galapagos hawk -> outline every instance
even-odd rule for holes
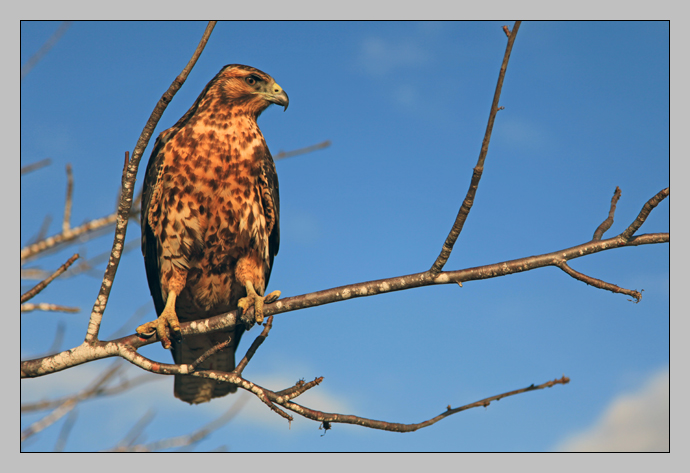
[[[142,246],[148,282],[158,319],[136,328],[140,336],[157,334],[165,348],[171,348],[175,364],[191,363],[216,344],[232,338],[229,346],[205,360],[198,368],[231,372],[235,367],[235,352],[244,328],[238,325],[230,331],[180,338],[179,323],[202,319],[237,309],[244,312],[253,305],[256,323],[263,322],[263,305],[278,299],[280,290],[263,297],[279,246],[279,199],[278,182],[274,162],[256,120],[271,103],[289,107],[288,95],[268,74],[249,66],[232,64],[226,66],[210,81],[192,106],[176,124],[159,135],[152,151],[144,179],[141,216]],[[236,386],[204,378],[175,375],[174,395],[187,403],[199,403],[237,391]]]

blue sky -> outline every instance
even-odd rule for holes
[[[612,250],[572,261],[573,269],[625,288],[644,290],[642,303],[588,286],[551,267],[501,278],[367,297],[276,316],[272,333],[245,371],[246,377],[269,388],[283,389],[301,378],[325,377],[323,384],[298,399],[301,404],[327,411],[407,423],[424,421],[446,409],[564,375],[571,377],[571,384],[518,396],[455,415],[416,433],[398,434],[339,424],[324,436],[317,423],[297,417],[290,427],[255,398],[249,398],[239,416],[196,447],[206,451],[222,445],[237,451],[509,451],[631,447],[645,450],[668,444],[669,244]],[[190,77],[168,107],[155,134],[173,125],[224,64],[245,63],[271,74],[290,96],[290,109],[269,108],[258,121],[273,154],[331,140],[330,148],[277,162],[281,196],[281,246],[268,288],[292,296],[341,285],[424,271],[433,263],[458,211],[477,159],[506,42],[504,22],[219,23]],[[669,27],[667,23],[527,23],[520,29],[508,69],[492,141],[475,204],[446,269],[461,269],[564,249],[588,241],[606,215],[615,186],[623,189],[610,238],[629,225],[647,200],[669,184]],[[52,165],[21,178],[21,246],[37,233],[45,215],[53,216],[48,235],[60,232],[68,164],[75,170],[73,226],[113,212],[126,149],[131,151],[156,102],[186,64],[202,34],[206,23],[76,22],[21,83],[21,166],[49,157]],[[173,399],[171,377],[114,397],[82,404],[66,450],[96,450],[114,447],[145,412],[156,413],[145,432],[147,441],[188,433],[222,414],[244,395],[229,396],[197,407]],[[93,272],[55,282],[34,300],[82,307],[78,315],[35,312],[22,315],[21,357],[33,357],[50,347],[58,323],[67,324],[62,350],[81,343],[105,264]],[[123,257],[100,332],[104,340],[140,308],[148,308],[143,318],[129,323],[127,333],[154,315],[138,248]],[[89,383],[112,359],[21,383],[23,402],[70,392]],[[25,63],[58,28],[58,22],[23,22],[21,28],[21,64]],[[110,249],[110,233],[26,265],[53,270],[76,251],[88,258]],[[639,233],[669,232],[669,200],[656,208]],[[52,450],[64,419],[23,446],[27,451]],[[165,363],[172,359],[161,347],[144,347],[142,354]],[[127,242],[139,238],[139,225],[130,224]],[[243,337],[242,353],[259,332],[255,329]],[[630,431],[642,432],[642,443],[624,437]],[[22,429],[41,416],[22,416]],[[22,293],[36,281],[22,280]]]

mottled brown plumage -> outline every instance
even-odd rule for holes
[[[278,182],[274,163],[256,119],[272,103],[288,107],[288,96],[270,76],[252,67],[233,64],[224,67],[208,84],[188,112],[171,128],[161,133],[156,142],[146,170],[142,203],[142,245],[149,286],[158,316],[157,320],[140,326],[136,331],[141,335],[157,333],[165,348],[171,347],[175,363],[191,363],[211,347],[231,337],[233,341],[228,347],[205,360],[198,368],[231,371],[235,368],[235,351],[244,329],[240,327],[228,332],[179,338],[179,323],[206,318],[239,308],[245,310],[254,305],[256,322],[263,320],[263,304],[271,302],[279,296],[279,291],[263,296],[279,246],[279,205]],[[201,403],[237,390],[231,385],[197,377],[177,375],[175,379],[175,396],[189,403]]]

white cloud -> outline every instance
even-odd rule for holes
[[[382,76],[400,69],[411,67],[416,67],[427,64],[430,60],[429,54],[420,46],[412,42],[390,42],[380,38],[366,38],[361,44],[358,63],[364,72],[377,76]]]
[[[651,376],[647,383],[638,391],[620,396],[611,403],[602,415],[590,428],[571,437],[556,448],[561,451],[641,451],[645,452],[656,451],[669,451],[670,441],[669,425],[670,407],[669,403],[670,387],[669,370],[665,368]]]

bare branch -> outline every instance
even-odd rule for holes
[[[69,414],[62,427],[54,448],[54,452],[62,452],[76,420],[77,416],[77,411],[72,410]]]
[[[423,422],[414,424],[408,424],[394,423],[364,418],[356,416],[322,412],[310,409],[295,403],[289,401],[281,402],[275,399],[270,400],[276,402],[306,418],[317,421],[322,422],[326,430],[330,429],[329,423],[339,423],[354,424],[379,430],[399,432],[411,432],[432,425],[446,417],[469,409],[482,406],[487,408],[492,401],[497,401],[503,398],[527,392],[551,387],[557,384],[565,384],[569,383],[570,379],[564,376],[562,378],[553,380],[536,386],[533,384],[528,387],[489,397],[454,409],[449,407],[446,411],[433,418]]]
[[[628,241],[646,220],[652,210],[663,200],[670,195],[670,188],[666,188],[658,193],[645,204],[635,220],[619,237],[625,241]]]
[[[332,303],[348,299],[375,295],[431,285],[463,282],[493,278],[522,272],[548,266],[559,266],[565,261],[616,248],[670,242],[670,233],[641,234],[626,241],[619,237],[598,241],[592,241],[560,251],[477,267],[454,271],[443,272],[433,279],[426,272],[348,285],[279,300],[265,307],[264,314],[266,316]],[[155,334],[147,339],[142,339],[134,335],[107,342],[86,343],[54,355],[21,362],[21,378],[42,376],[87,362],[112,356],[120,356],[149,371],[162,374],[189,374],[186,370],[182,372],[175,365],[153,362],[139,355],[135,350],[139,347],[160,341]],[[214,332],[234,327],[237,322],[236,310],[209,318],[180,324],[182,336]]]
[[[21,72],[20,81],[24,79],[25,77],[35,66],[52,48],[62,36],[70,26],[72,22],[70,21],[63,21],[59,27],[55,32],[41,47],[33,56],[29,58],[21,68]]]
[[[45,159],[29,164],[25,166],[20,168],[20,175],[22,176],[29,173],[44,167],[48,166],[51,162],[51,158],[45,158]]]
[[[111,254],[103,279],[100,290],[93,307],[90,318],[85,339],[88,344],[97,340],[99,329],[122,253],[131,208],[135,182],[140,160],[157,124],[170,101],[185,82],[191,70],[196,63],[208,40],[216,22],[212,21],[208,24],[200,42],[189,62],[157,103],[141,134],[124,171],[122,182],[122,190],[117,215],[117,222]]]
[[[59,406],[52,412],[22,431],[21,436],[21,441],[23,441],[39,432],[55,422],[68,413],[80,402],[84,399],[91,396],[93,391],[97,390],[115,374],[123,365],[120,363],[116,363],[107,370],[89,387],[82,391],[78,394],[68,399]]]
[[[445,265],[460,234],[471,209],[473,204],[478,187],[483,171],[484,163],[487,155],[493,127],[496,115],[499,109],[498,105],[504,79],[513,45],[521,23],[521,21],[516,21],[512,33],[508,35],[508,40],[492,104],[484,138],[478,160],[473,172],[471,183],[451,230],[443,245],[441,252],[432,266],[429,271],[432,278],[437,276],[442,270]]]
[[[264,324],[264,328],[261,333],[254,341],[241,361],[237,365],[234,371],[237,375],[241,375],[243,371],[256,352],[256,351],[266,339],[271,328],[272,328],[273,316],[269,316]]]
[[[65,204],[62,228],[63,233],[68,232],[70,228],[70,220],[72,207],[73,185],[73,177],[72,168],[70,164],[66,164],[67,181],[66,200]]]
[[[55,247],[60,244],[70,242],[86,234],[103,228],[116,222],[117,220],[117,214],[112,214],[105,217],[92,220],[80,226],[72,228],[68,231],[55,235],[22,248],[20,255],[21,262],[28,259]]]
[[[331,144],[331,140],[326,140],[326,141],[307,147],[287,152],[281,151],[272,158],[277,161],[277,160],[284,159],[304,154],[310,153],[314,151],[329,147]]]
[[[636,303],[640,302],[642,295],[639,291],[625,289],[610,283],[588,276],[577,271],[568,266],[566,262],[562,262],[559,266],[562,270],[574,278],[583,282],[589,285],[616,293],[620,293],[628,295],[634,298]]]
[[[211,434],[231,421],[244,407],[248,401],[249,397],[240,397],[223,415],[190,434],[157,441],[146,444],[118,446],[110,451],[123,451],[150,452],[169,449],[172,448],[189,447],[199,442]]]
[[[593,240],[601,240],[603,235],[612,225],[614,221],[614,216],[616,208],[617,203],[621,195],[621,189],[617,186],[613,195],[608,216],[599,226],[595,231],[593,236]]]
[[[38,284],[21,296],[21,304],[31,299],[39,293],[49,284],[56,278],[66,271],[79,257],[79,254],[75,254],[71,257],[62,265],[50,276]]]
[[[130,447],[141,437],[144,430],[151,423],[155,416],[155,412],[151,409],[148,409],[141,417],[118,444],[114,450],[117,451],[121,451]]]
[[[37,310],[44,311],[64,312],[69,313],[78,313],[81,309],[78,307],[74,307],[66,306],[42,302],[44,303],[27,303],[21,304],[20,308],[20,312],[29,312]]]
[[[84,397],[83,401],[100,397],[104,397],[113,396],[155,380],[163,379],[148,373],[145,373],[129,379],[125,379],[113,386],[104,386],[92,391],[88,397]],[[71,395],[60,398],[32,403],[21,404],[20,411],[24,413],[52,409],[75,397],[77,395]]]

